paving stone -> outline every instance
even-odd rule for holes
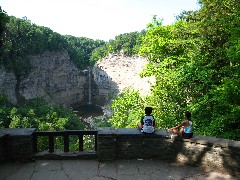
[[[64,161],[61,161],[62,168],[63,170],[68,176],[71,180],[75,180],[84,179],[92,178],[98,175],[98,161],[92,160],[68,160]]]
[[[154,160],[139,160],[139,158],[137,162],[136,160],[136,165],[138,169],[140,174],[145,175],[150,175],[155,172],[156,172],[156,164]]]
[[[56,171],[52,170],[44,171],[46,170],[42,170],[40,171],[34,172],[32,177],[31,180],[66,180],[70,179],[63,171],[59,170]]]
[[[7,176],[8,177],[6,177],[2,179],[11,180],[15,180],[20,179],[18,180],[22,179],[20,180],[30,179],[34,171],[34,163],[24,163],[26,164],[17,163],[17,165],[12,169],[12,173]]]
[[[124,175],[120,174],[122,175],[118,175],[117,180],[135,180],[133,179],[140,180],[149,180],[152,178],[148,175],[139,175],[141,174],[137,175]]]
[[[112,178],[104,177],[99,176],[95,176],[86,180],[114,180]],[[80,178],[80,180],[81,180],[81,179]]]
[[[31,176],[34,170],[35,163],[29,162],[24,163],[20,162],[5,162],[0,164],[0,179],[30,179]]]
[[[132,179],[141,180],[176,180],[180,179],[193,180],[235,180],[239,179],[228,174],[211,171],[206,171],[202,169],[189,166],[185,166],[178,164],[172,164],[158,160],[131,159],[133,160],[120,160],[101,162],[94,160],[37,160],[34,162],[2,162],[0,165],[0,180],[69,180],[134,180]]]
[[[117,162],[116,160],[117,166],[118,175],[126,175],[128,176],[139,175],[139,172],[136,165],[136,160],[118,160]]]
[[[61,165],[59,160],[38,160],[37,162],[36,160],[35,170],[36,172],[41,171],[58,171],[62,169]]]
[[[173,180],[174,178],[174,177],[170,175],[170,174],[165,171],[160,170],[156,170],[152,175],[151,173],[150,179],[153,180]]]
[[[169,171],[169,174],[175,177],[175,179],[181,178],[185,178],[190,177],[196,174],[201,174],[202,172],[200,168],[196,168],[189,166],[184,166],[179,164],[177,165],[172,165]]]
[[[108,178],[116,179],[117,175],[117,170],[116,163],[114,162],[110,162],[106,161],[108,162],[103,162],[99,163],[98,173],[99,175],[100,176]]]

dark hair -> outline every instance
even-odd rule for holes
[[[186,118],[189,120],[191,120],[191,114],[188,110],[185,114]]]
[[[146,114],[150,115],[152,112],[153,108],[151,107],[145,107],[145,114]]]

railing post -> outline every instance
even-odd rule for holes
[[[70,148],[70,141],[69,136],[74,135],[78,136],[79,143],[79,147],[78,147],[80,152],[83,151],[84,151],[84,135],[89,136],[87,135],[94,136],[95,138],[95,151],[97,151],[98,147],[98,140],[97,135],[98,137],[98,131],[84,130],[70,130],[66,131],[35,131],[32,135],[32,148],[34,153],[36,153],[39,151],[38,142],[38,138],[43,136],[44,137],[48,137],[48,149],[49,153],[53,153],[55,149],[55,136],[59,136],[63,137],[64,142],[64,152],[69,152]]]
[[[80,134],[79,137],[79,151],[83,151],[83,134]]]
[[[95,151],[97,151],[97,147],[98,143],[97,134],[95,134],[94,138],[95,136]]]
[[[64,136],[64,152],[69,152],[69,135],[65,133]]]
[[[49,134],[49,150],[50,154],[52,152],[54,152],[54,136],[51,134]]]
[[[38,149],[37,151],[37,138],[38,140],[37,134],[36,136],[33,132],[33,140],[32,138],[33,142],[32,141],[33,145],[33,152],[36,153],[37,153]]]

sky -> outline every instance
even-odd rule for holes
[[[151,22],[154,15],[163,20],[163,25],[168,25],[174,23],[176,16],[180,14],[184,10],[196,10],[200,8],[197,2],[199,0],[0,0],[0,5],[7,14],[19,18],[25,17],[33,23],[40,26],[45,26],[62,35],[71,35],[77,37],[87,37],[95,40],[98,39],[106,41],[114,39],[116,35],[137,31],[145,29],[147,24]]]

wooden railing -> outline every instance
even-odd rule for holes
[[[69,152],[69,136],[73,135],[77,135],[79,139],[79,151],[83,151],[84,140],[83,137],[85,135],[94,135],[94,147],[96,152],[97,150],[97,137],[98,131],[94,130],[67,130],[65,131],[34,131],[33,134],[33,149],[34,153],[37,153],[38,151],[38,137],[42,136],[48,137],[48,148],[50,153],[53,152],[54,152],[54,140],[56,136],[61,136],[63,137],[64,147],[64,152]]]

